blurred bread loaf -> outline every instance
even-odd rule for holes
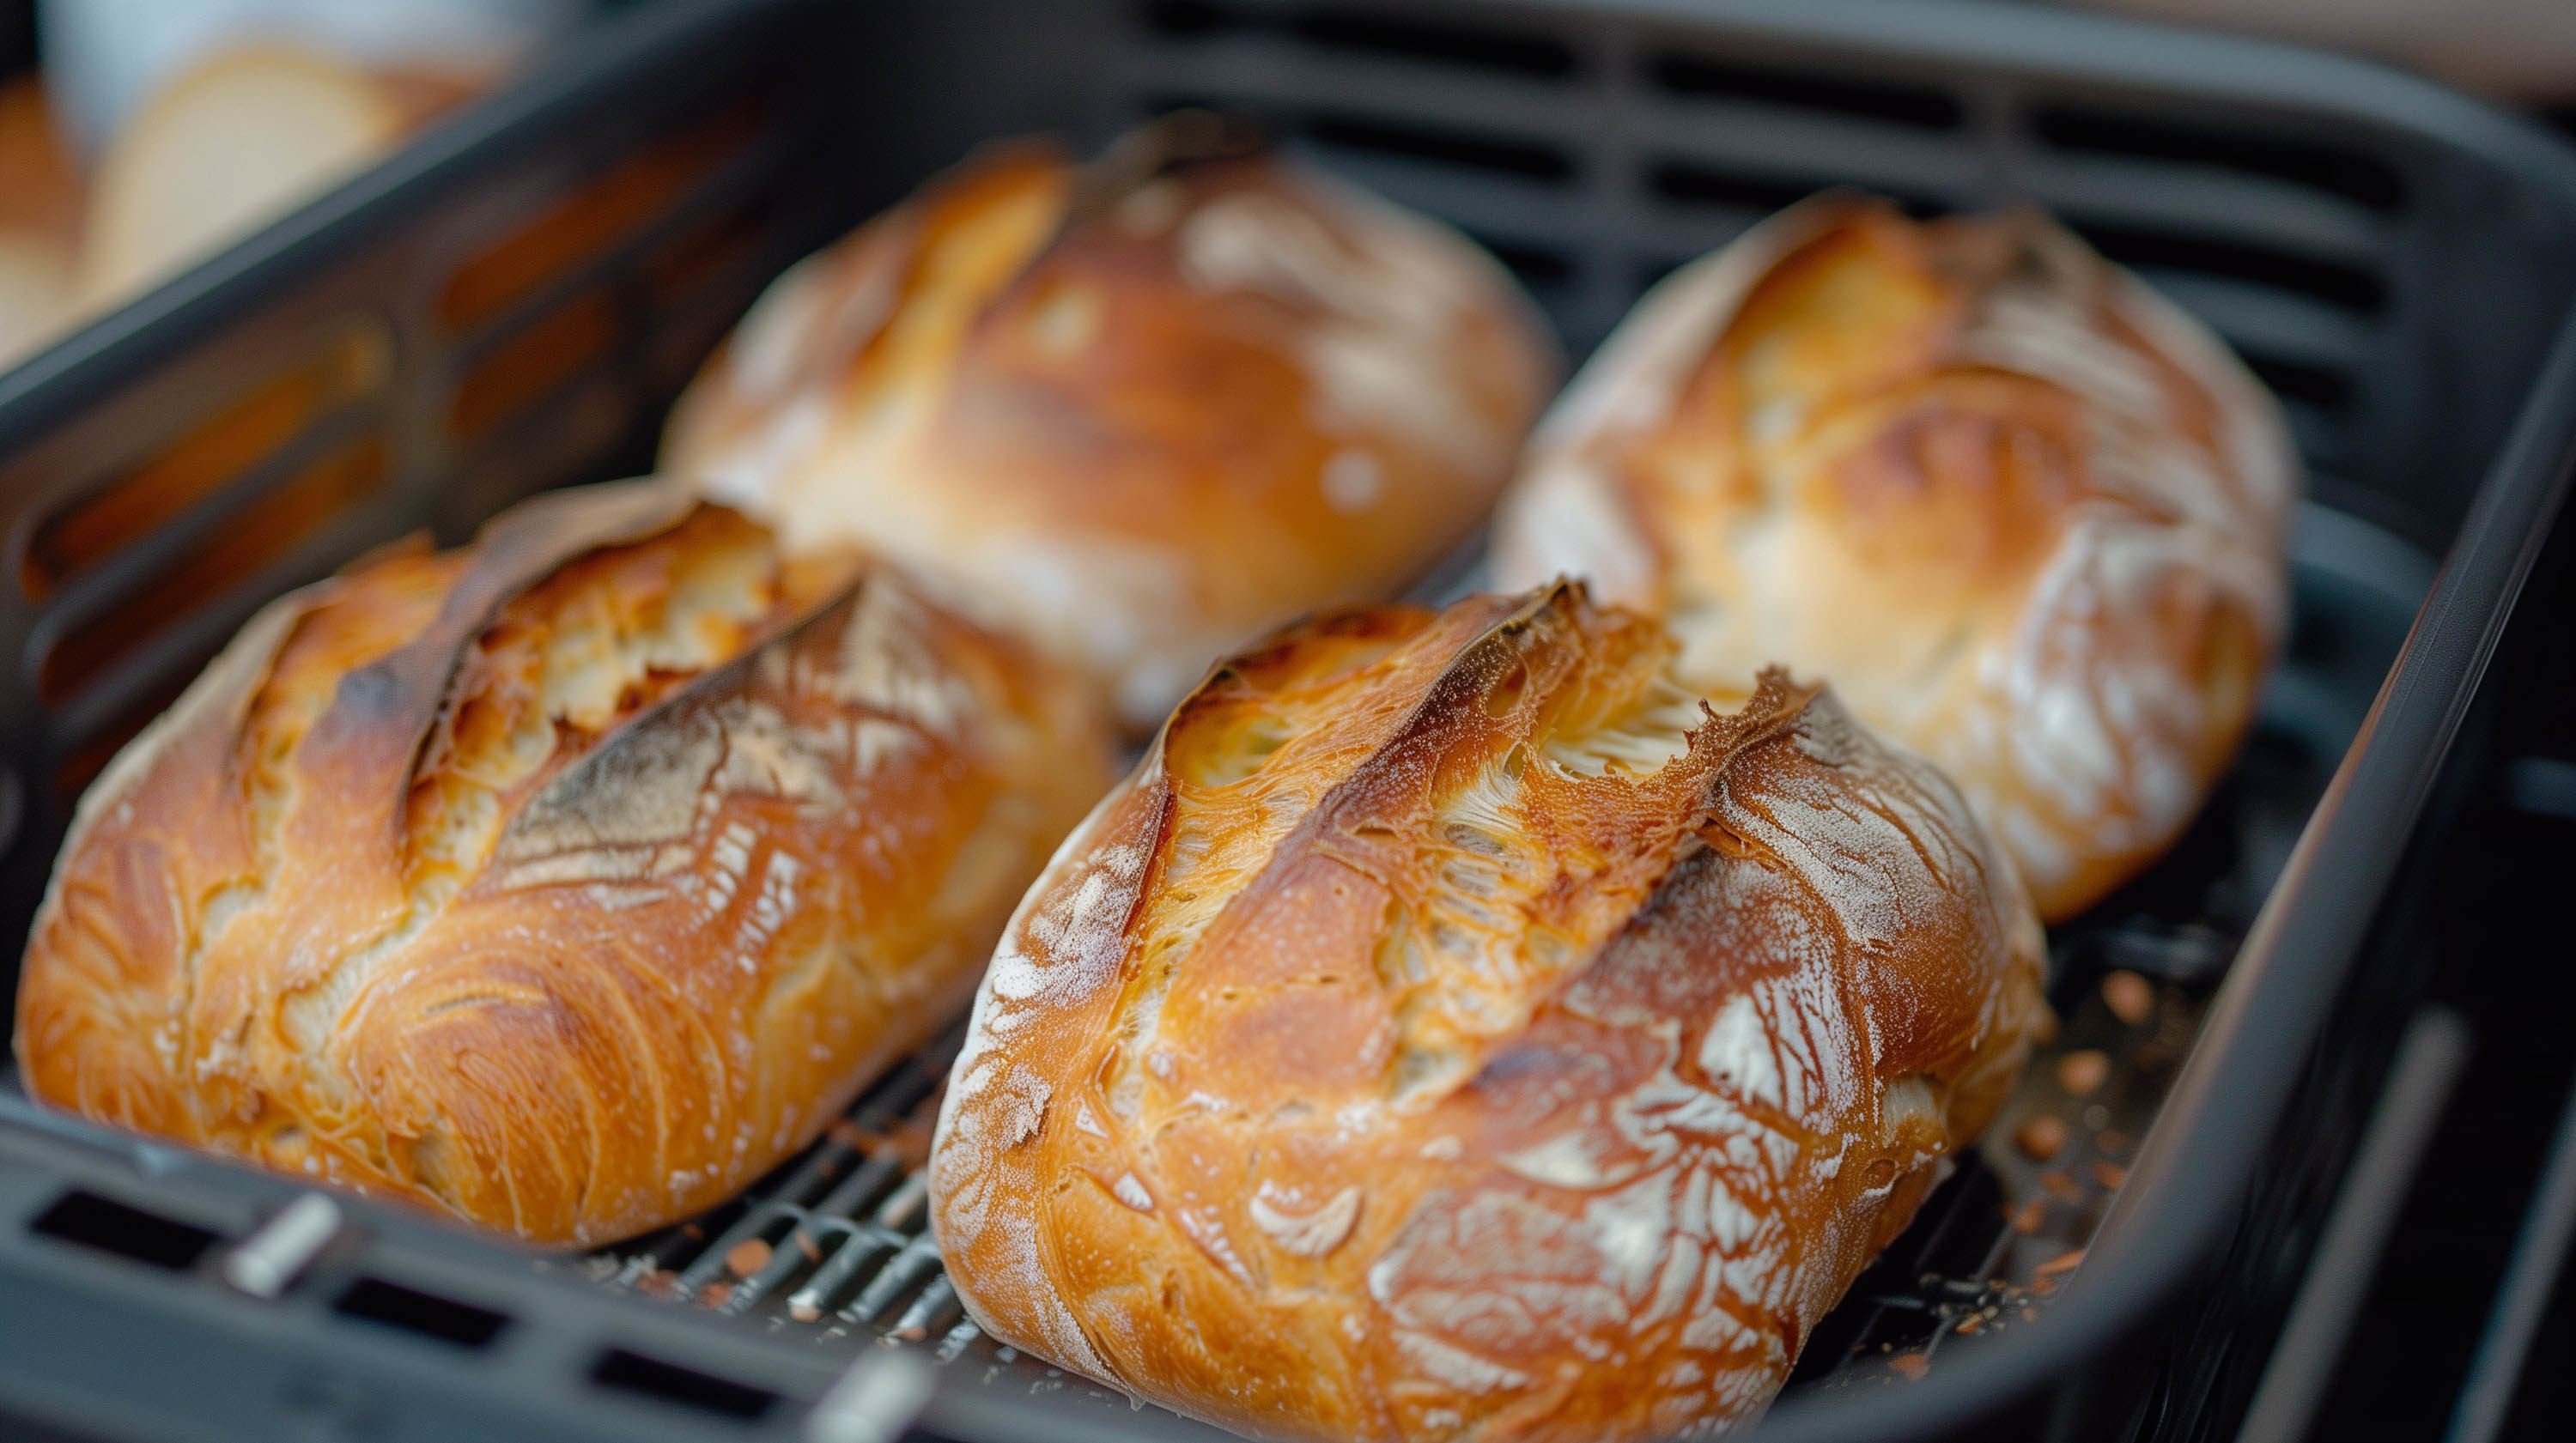
[[[109,303],[211,253],[353,170],[391,144],[400,132],[401,113],[365,73],[312,51],[276,44],[228,50],[172,80],[135,116],[102,157],[82,275],[83,294],[97,304]]]
[[[54,125],[42,80],[27,74],[0,84],[0,368],[12,363],[50,338],[72,311],[84,189],[77,165]]]
[[[1785,213],[1652,290],[1552,409],[1495,526],[1496,578],[1513,586],[1564,573],[1588,577],[1604,597],[1666,617],[1683,642],[1683,675],[1712,693],[1739,694],[1775,659],[1827,680],[1862,719],[1945,767],[2021,870],[2047,920],[2076,913],[2154,859],[2184,827],[2244,736],[2285,619],[2287,523],[2300,475],[2283,419],[2262,386],[2203,328],[2067,233],[2030,213],[1913,223],[1882,204],[1830,197]]]
[[[944,1103],[931,1166],[931,1216],[956,1289],[988,1332],[1069,1368],[1257,1438],[1635,1440],[1709,1431],[1759,1415],[1817,1322],[2000,1104],[2041,1021],[2039,932],[2023,892],[1942,776],[1853,723],[1829,693],[1768,672],[1742,708],[1717,716],[1672,680],[1665,632],[1561,584],[1522,595],[1333,615],[1289,631],[1226,664],[1181,705],[1140,767],[1071,838],[1022,904],[987,975]]]
[[[927,604],[897,571],[847,555],[784,559],[766,529],[666,487],[641,483],[545,496],[501,516],[470,550],[398,553],[272,604],[85,795],[30,938],[18,999],[16,1052],[31,1095],[86,1117],[431,1208],[544,1245],[595,1243],[689,1215],[735,1192],[815,1136],[866,1080],[955,1014],[1020,890],[1109,778],[1108,731],[1075,686],[1030,653]]]
[[[793,539],[861,539],[946,585],[959,603],[1019,629],[1100,679],[1131,726],[1149,729],[1212,658],[1313,608],[1388,597],[1461,545],[1480,525],[1556,372],[1539,320],[1504,269],[1456,233],[1297,166],[1243,149],[1218,121],[1185,116],[1140,133],[1090,168],[1032,142],[991,149],[779,280],[677,408],[663,466],[776,523]]]

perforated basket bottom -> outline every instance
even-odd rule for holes
[[[2294,740],[2259,735],[2183,845],[2146,879],[2053,937],[2054,998],[2062,1020],[1977,1148],[1963,1156],[1914,1221],[1810,1337],[1790,1387],[1884,1386],[1909,1382],[1958,1345],[2036,1323],[2076,1267],[2200,1027],[2204,1003],[2320,790],[2324,772]],[[1129,1400],[987,1339],[963,1313],[926,1229],[926,1158],[941,1085],[963,1034],[956,1028],[882,1079],[818,1142],[739,1199],[697,1220],[580,1260],[602,1285],[738,1318],[769,1333],[847,1349],[874,1340],[929,1349],[940,1364],[975,1368],[990,1386],[1087,1395],[1104,1407]]]

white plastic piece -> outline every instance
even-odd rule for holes
[[[930,1364],[910,1349],[885,1348],[867,1353],[856,1360],[815,1405],[806,1422],[805,1436],[809,1443],[895,1443],[917,1417],[935,1391]]]
[[[306,1193],[296,1198],[230,1252],[222,1267],[224,1279],[244,1294],[265,1299],[277,1298],[338,1234],[344,1218],[335,1201],[320,1193]]]

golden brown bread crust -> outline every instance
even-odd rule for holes
[[[924,604],[896,571],[849,557],[782,562],[766,530],[663,486],[641,483],[545,496],[497,519],[467,552],[396,554],[273,603],[85,795],[32,934],[19,991],[16,1048],[31,1093],[87,1117],[431,1207],[545,1245],[600,1242],[689,1214],[737,1190],[816,1134],[867,1078],[954,1014],[1021,887],[1108,778],[1108,730],[1074,685],[1025,651]]]
[[[1999,1105],[2041,1017],[2039,934],[2023,894],[1940,774],[1852,724],[1828,695],[1770,673],[1742,711],[1715,717],[1662,674],[1671,647],[1660,628],[1561,586],[1428,612],[1395,607],[1322,619],[1229,664],[1185,702],[1139,770],[1070,838],[1015,916],[986,979],[945,1100],[931,1167],[932,1220],[960,1296],[994,1335],[1114,1385],[1256,1437],[1632,1440],[1757,1416],[1817,1321]]]
[[[1459,235],[1319,176],[1258,155],[1159,163],[1153,149],[1189,143],[1187,130],[1165,126],[1088,169],[1032,143],[992,149],[780,279],[674,411],[663,466],[702,481],[716,497],[779,521],[791,538],[857,539],[951,585],[956,604],[1036,638],[1110,687],[1127,722],[1142,733],[1223,652],[1303,612],[1391,596],[1474,533],[1557,372],[1553,350],[1508,274]]]
[[[2286,520],[2298,486],[2298,465],[2276,405],[2207,332],[2066,233],[2030,214],[1912,223],[1879,204],[1830,197],[1787,212],[1652,292],[1549,413],[1495,527],[1496,579],[1519,586],[1562,573],[1589,577],[1606,598],[1665,616],[1684,641],[1684,675],[1713,693],[1741,693],[1758,667],[1778,660],[1827,679],[1862,719],[1944,766],[2024,873],[2045,919],[2071,916],[2151,861],[2180,832],[2241,741],[2284,619]]]

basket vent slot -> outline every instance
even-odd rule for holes
[[[1576,262],[1562,251],[1505,240],[1481,233],[1469,232],[1469,237],[1509,268],[1525,286],[1533,290],[1545,290],[1563,286],[1573,279],[1577,269]]]
[[[1316,147],[1488,172],[1528,181],[1556,184],[1572,181],[1577,170],[1573,157],[1563,148],[1543,141],[1389,117],[1323,113],[1308,115],[1295,127]]]
[[[396,1328],[462,1348],[477,1350],[489,1347],[509,1324],[509,1315],[373,1277],[361,1277],[333,1302],[333,1312]]]
[[[1468,24],[1450,19],[1387,15],[1377,10],[1348,6],[1299,7],[1284,14],[1194,0],[1159,0],[1144,7],[1144,24],[1153,31],[1186,41],[1232,32],[1285,35],[1313,49],[1344,55],[1371,56],[1489,71],[1551,82],[1571,78],[1578,68],[1575,50],[1561,39],[1521,29]]]
[[[2274,357],[2238,348],[2240,358],[2268,387],[2285,400],[2302,403],[2328,412],[2341,412],[2351,404],[2355,385],[2349,373],[2340,368]]]
[[[221,523],[168,566],[70,629],[44,651],[37,670],[37,695],[48,707],[61,707],[182,620],[207,614],[209,605],[279,564],[339,517],[382,491],[389,477],[389,451],[382,436],[366,435],[340,446],[302,468]]]
[[[452,334],[466,331],[596,260],[681,206],[754,144],[762,131],[763,108],[756,98],[739,101],[685,126],[602,174],[544,210],[535,219],[465,263],[450,276],[438,299],[438,319]]]
[[[778,218],[774,195],[761,195],[690,227],[656,249],[643,263],[646,298],[659,311],[677,307],[743,280],[744,273],[757,262]]]
[[[2069,153],[2172,162],[2198,168],[2212,168],[2283,182],[2334,195],[2382,212],[2400,211],[2407,201],[2406,184],[2396,168],[2378,157],[2325,144],[2312,144],[2251,131],[2217,133],[2166,121],[2067,106],[2052,106],[2039,109],[2032,122],[2037,137],[2048,146]]]
[[[2356,265],[2243,242],[2122,225],[2090,224],[2078,220],[2069,222],[2106,257],[2137,269],[2191,272],[2283,291],[2370,316],[2385,310],[2389,300],[2387,284],[2378,272]]]
[[[381,388],[390,370],[390,342],[380,325],[371,322],[349,327],[306,358],[286,368],[149,459],[42,520],[31,533],[21,570],[21,589],[30,600],[43,601],[67,581],[108,560],[235,483],[324,418]]]
[[[68,631],[44,651],[37,670],[37,693],[46,706],[60,708],[183,619],[205,614],[210,601],[263,574],[337,517],[383,489],[388,473],[387,449],[381,438],[370,437],[345,446],[305,468],[226,521],[175,563]]]
[[[72,1190],[57,1199],[29,1225],[35,1233],[171,1271],[184,1271],[194,1266],[216,1240],[216,1233],[83,1190]]]
[[[780,1401],[778,1393],[620,1348],[605,1352],[591,1370],[592,1382],[605,1389],[633,1394],[747,1422],[761,1419]]]
[[[464,440],[478,437],[506,419],[551,398],[578,377],[590,371],[609,354],[621,330],[618,309],[607,291],[592,291],[579,296],[533,322],[484,354],[459,378],[450,402],[448,421],[451,433]]]
[[[1670,160],[1655,164],[1648,173],[1648,191],[1664,201],[1683,207],[1710,207],[1754,211],[1767,214],[1847,182],[1826,178],[1800,179],[1755,175],[1690,161]],[[1941,215],[1955,208],[1950,202],[1926,193],[1899,191],[1873,184],[1860,189],[1890,201],[1918,219]]]
[[[1669,53],[1649,58],[1646,71],[1656,87],[1673,96],[1690,100],[1742,102],[1932,131],[1958,129],[1965,116],[1957,97],[1937,87],[1845,74],[1824,73],[1687,54]]]

